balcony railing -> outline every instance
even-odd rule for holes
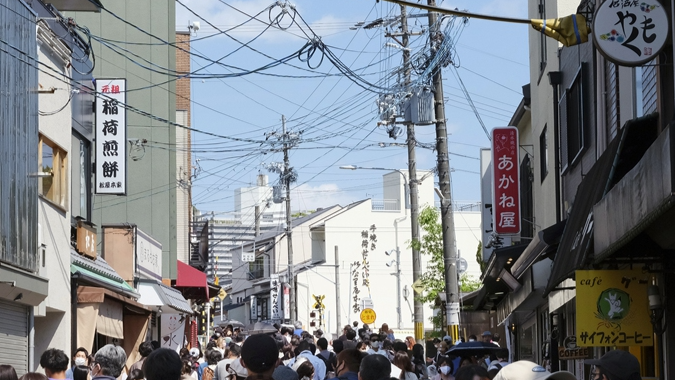
[[[401,209],[400,200],[372,200],[372,211],[383,211],[381,212],[390,211],[400,211]]]

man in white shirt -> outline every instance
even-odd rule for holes
[[[312,364],[314,368],[314,375],[313,380],[324,380],[326,373],[326,366],[323,360],[317,357],[310,349],[310,343],[306,340],[301,340],[298,345],[298,349],[301,353],[297,356],[301,356],[307,358]],[[292,358],[287,364],[288,367],[292,367],[295,362],[296,358]]]

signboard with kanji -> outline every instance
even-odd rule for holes
[[[273,320],[279,320],[282,318],[281,314],[281,310],[280,289],[281,285],[278,274],[272,274],[270,277],[270,318]]]
[[[374,310],[369,308],[366,308],[361,311],[360,315],[360,319],[363,323],[367,324],[371,324],[375,322],[376,318],[376,314]]]
[[[595,47],[609,60],[620,65],[629,66],[637,66],[654,59],[664,46],[668,36],[669,24],[666,11],[660,3],[656,0],[606,0],[599,7],[593,19],[592,33]]]
[[[520,211],[519,155],[519,140],[518,129],[514,127],[499,127],[492,130],[492,151],[493,173],[493,203],[494,231],[498,234],[518,234],[521,228]]]
[[[95,186],[95,193],[100,194],[122,195],[126,194],[126,111],[124,107],[126,100],[126,79],[96,79],[95,136],[96,153]]]
[[[653,328],[650,322],[647,288],[650,278],[649,274],[638,270],[576,270],[576,344],[586,347],[599,346],[653,346]]]

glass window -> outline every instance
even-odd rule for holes
[[[547,126],[544,126],[543,130],[539,138],[539,144],[540,150],[539,148],[540,162],[540,170],[541,182],[543,182],[547,175],[548,171],[548,158],[547,135]]]
[[[520,343],[518,360],[526,360],[536,362],[534,346],[535,344],[535,330],[536,324],[530,324],[528,327],[521,329],[519,339]]]
[[[39,194],[55,204],[63,208],[67,208],[67,152],[44,136],[40,135],[39,142],[39,150],[38,154],[39,160],[39,172],[48,173],[51,175],[39,178]]]
[[[544,33],[540,33],[540,71],[543,71],[545,69],[547,60],[547,37]],[[546,11],[545,0],[539,0],[538,7],[539,19],[546,19]]]

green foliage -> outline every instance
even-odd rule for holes
[[[482,284],[480,280],[474,277],[465,273],[460,276],[460,292],[467,293],[474,291],[480,288]]]
[[[419,223],[420,227],[425,233],[420,241],[412,241],[410,246],[419,250],[421,254],[432,256],[427,265],[427,270],[422,274],[421,279],[425,291],[422,296],[418,296],[419,300],[424,303],[433,302],[439,293],[444,291],[445,287],[442,227],[439,221],[439,216],[438,211],[434,208],[427,206],[419,213]]]
[[[483,274],[484,274],[487,267],[487,263],[483,259],[482,246],[482,242],[479,241],[477,249],[476,258],[476,260],[480,267],[482,275]]]
[[[290,216],[293,218],[298,218],[307,216],[317,211],[315,210],[309,210],[305,211],[302,211],[294,213]]]

